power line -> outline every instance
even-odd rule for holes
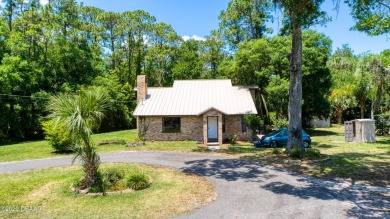
[[[37,99],[48,100],[51,98],[44,97],[40,97],[26,96],[20,95],[4,94],[0,94],[0,99],[6,100],[10,99],[9,97],[25,98],[32,99]],[[136,102],[135,100],[127,101],[111,100],[110,100],[111,102],[124,103],[131,103]]]
[[[0,94],[0,98],[3,99],[8,99],[6,98],[1,98],[5,96],[6,97],[14,97],[23,98],[38,99],[49,99],[51,98],[40,97],[26,96],[18,95],[4,94]]]

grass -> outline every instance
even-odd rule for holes
[[[331,128],[310,130],[308,132],[312,135],[313,147],[319,149],[321,153],[330,157],[329,161],[316,164],[308,165],[302,168],[311,175],[315,176],[332,178],[337,177],[349,178],[352,180],[361,180],[381,184],[389,184],[390,180],[390,136],[376,136],[377,143],[362,143],[344,142],[344,130],[343,126],[333,125]]]
[[[154,181],[149,188],[142,190],[124,194],[101,196],[90,196],[79,194],[75,194],[70,191],[70,184],[82,176],[81,166],[62,167],[28,171],[6,174],[0,174],[0,208],[7,206],[15,210],[13,211],[0,210],[0,218],[168,218],[183,214],[193,210],[201,205],[210,202],[215,196],[215,192],[213,187],[208,181],[201,177],[184,173],[168,168],[130,164],[115,163],[102,165],[103,168],[117,168],[127,171],[142,172],[152,177]]]
[[[41,140],[39,141],[25,142],[7,145],[0,146],[0,162],[19,161],[21,160],[46,158],[67,155],[63,154],[55,153],[51,147],[46,140]],[[196,143],[191,141],[177,141],[175,142],[147,142],[147,146],[143,147],[127,147],[124,145],[119,144],[102,146],[97,146],[97,150],[100,152],[105,152],[125,150],[141,150],[164,151],[178,151],[189,152],[194,150],[198,147]],[[126,130],[122,131],[98,134],[93,135],[93,138],[96,143],[107,141],[111,141],[124,140],[128,143],[136,141],[136,130]]]
[[[293,171],[312,176],[333,179],[339,177],[348,178],[354,181],[365,181],[374,184],[390,184],[390,136],[377,136],[377,143],[356,143],[344,141],[344,126],[333,125],[331,128],[321,128],[306,130],[311,136],[312,142],[311,148],[319,149],[322,155],[322,158],[329,157],[330,159],[326,161],[317,163],[303,162],[302,165],[292,165],[286,164],[286,160],[291,159],[284,154],[273,153],[273,149],[269,148],[254,148],[253,144],[245,143],[241,143],[235,146],[224,145],[218,153],[228,154],[237,157],[254,160],[273,165],[285,167]]]
[[[198,152],[213,153],[217,153],[229,156],[251,159],[278,166],[283,166],[292,170],[305,174],[318,177],[333,178],[338,177],[349,178],[352,180],[361,180],[373,183],[385,184],[389,184],[390,180],[390,136],[377,136],[377,143],[352,143],[344,141],[344,130],[343,126],[334,125],[330,128],[321,128],[306,130],[312,137],[312,147],[320,150],[323,156],[329,156],[330,160],[318,163],[305,163],[299,166],[295,165],[286,165],[285,162],[288,157],[282,153],[278,154],[274,152],[272,148],[254,148],[253,144],[242,142],[235,146],[227,145],[223,145],[220,151],[214,152],[198,147],[196,143],[191,141],[153,142],[147,142],[146,146],[134,147],[127,147],[121,144],[116,145],[98,146],[98,151],[103,152],[123,150],[162,151]],[[52,152],[53,151],[46,141],[35,141],[3,146],[0,146],[0,162],[51,157],[60,155]],[[115,132],[99,134],[93,136],[95,142],[111,141],[124,139],[128,143],[135,141],[136,137],[136,130],[128,130]]]

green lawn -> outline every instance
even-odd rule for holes
[[[353,180],[362,180],[377,183],[390,183],[390,136],[377,136],[377,143],[362,143],[344,142],[344,130],[343,126],[334,125],[330,128],[324,129],[307,130],[312,135],[313,147],[318,149],[325,155],[330,156],[330,160],[326,162],[306,166],[308,171],[311,175],[325,177],[343,177],[350,178]]]
[[[146,146],[132,147],[127,147],[122,144],[102,146],[98,146],[98,151],[103,152],[123,150],[177,151],[188,152],[217,153],[225,155],[250,159],[255,160],[274,165],[281,166],[312,176],[332,178],[337,177],[351,178],[353,180],[362,180],[375,183],[384,183],[388,184],[390,181],[390,136],[377,136],[377,143],[352,143],[344,141],[344,134],[343,126],[334,125],[330,128],[322,128],[306,130],[312,137],[312,147],[320,150],[324,156],[329,156],[330,160],[324,162],[311,164],[305,163],[299,166],[286,165],[286,156],[282,154],[274,155],[272,148],[254,148],[252,143],[242,143],[235,146],[227,145],[223,145],[221,150],[217,152],[212,152],[203,148],[198,147],[196,143],[191,141],[153,142],[147,142]],[[46,141],[37,141],[8,145],[4,146],[0,146],[0,162],[42,158],[58,156],[64,156],[61,154],[55,154]],[[127,143],[134,142],[136,138],[136,130],[121,131],[94,135],[93,137],[96,142],[125,140]],[[278,148],[281,153],[283,148]]]
[[[34,141],[0,146],[0,162],[17,161],[29,159],[35,159],[52,157],[68,155],[55,153],[53,149],[46,140],[42,140],[40,141]],[[192,141],[177,141],[173,142],[147,142],[147,146],[132,147],[128,147],[124,145],[119,144],[102,146],[97,146],[98,152],[104,152],[126,150],[137,150],[172,151],[178,151],[189,152],[197,149],[198,147],[196,143]],[[120,131],[93,135],[93,138],[96,143],[99,143],[105,141],[112,141],[125,140],[127,144],[133,142],[137,139],[136,134],[136,130],[123,130],[125,131]]]
[[[231,146],[225,145],[219,153],[227,154],[242,158],[249,159],[277,166],[282,166],[297,172],[307,175],[332,179],[337,177],[348,178],[352,180],[356,180],[377,184],[390,184],[390,136],[377,136],[377,143],[353,143],[344,141],[344,126],[332,125],[332,128],[321,128],[306,130],[311,136],[312,142],[312,148],[319,149],[323,157],[329,157],[330,159],[324,162],[312,163],[305,161],[300,165],[290,165],[285,163],[289,158],[283,154],[274,155],[272,148],[254,148],[252,144],[245,143],[235,146]],[[285,148],[279,148],[281,153]]]
[[[153,183],[147,189],[124,194],[101,196],[91,196],[80,194],[75,194],[70,191],[70,184],[82,177],[82,170],[80,166],[61,167],[38,170],[23,171],[15,173],[0,174],[0,218],[129,218],[170,218],[193,210],[201,205],[206,204],[214,199],[215,195],[214,187],[205,178],[171,169],[145,165],[116,163],[114,164],[105,164],[101,165],[102,169],[107,168],[121,169],[128,172],[142,172],[153,178]]]
[[[0,146],[0,162],[12,161],[16,161],[30,159],[35,159],[51,157],[60,156],[64,156],[64,154],[58,154],[53,152],[53,148],[47,143],[49,142],[45,140],[36,141],[26,142],[8,145]],[[135,139],[136,131],[134,130],[129,130],[125,131],[122,131],[107,133],[93,135],[94,142],[99,142],[105,140],[109,140],[124,139],[129,142],[131,139]],[[106,151],[120,150],[124,150],[126,148],[122,145],[110,145],[112,146],[100,147],[97,149],[101,152]]]

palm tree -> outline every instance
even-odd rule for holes
[[[85,186],[90,186],[95,184],[98,175],[97,175],[100,162],[100,158],[95,149],[95,145],[91,137],[94,131],[99,127],[104,116],[104,112],[108,107],[108,99],[105,90],[93,88],[88,90],[84,89],[73,95],[69,94],[61,94],[53,97],[48,106],[50,113],[49,117],[55,119],[56,124],[65,124],[65,128],[70,134],[73,145],[73,149],[76,153],[72,163],[78,158],[81,158],[83,169],[85,174],[84,183]]]

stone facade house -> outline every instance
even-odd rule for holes
[[[239,140],[251,140],[253,132],[245,126],[244,117],[245,114],[257,114],[257,112],[254,101],[258,87],[252,86],[232,86],[231,80],[222,79],[214,80],[178,80],[174,81],[173,87],[155,88],[148,88],[146,76],[140,74],[137,78],[137,106],[133,114],[137,119],[137,126],[138,136],[144,136],[145,140],[167,141],[182,140],[192,140],[201,142],[205,145],[218,144],[222,144],[223,140],[235,134]]]

